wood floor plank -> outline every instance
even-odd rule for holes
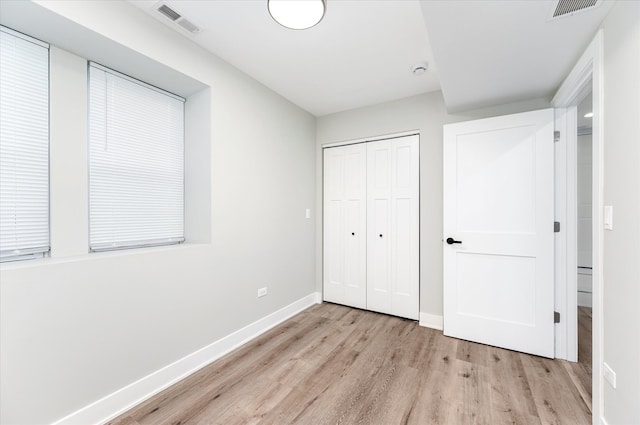
[[[592,412],[592,319],[592,309],[587,307],[578,307],[578,362],[573,362],[561,361],[561,362],[588,409]]]
[[[479,365],[485,366],[489,365],[489,351],[491,347],[481,344],[474,343],[469,341],[460,340],[456,354],[456,359]]]
[[[253,351],[257,356],[243,356],[243,367],[234,366],[225,369],[225,373],[220,374],[217,381],[209,387],[198,392],[196,400],[192,404],[192,408],[187,411],[180,409],[174,412],[161,421],[155,421],[154,425],[168,425],[178,422],[184,425],[194,423],[206,422],[207,418],[214,416],[218,418],[228,416],[227,411],[233,408],[234,404],[246,399],[247,389],[255,387],[256,382],[266,382],[260,379],[263,375],[284,364],[288,359],[280,354],[285,350],[293,350],[304,347],[321,336],[325,330],[324,324],[327,320],[323,318],[311,318],[308,325],[286,333],[287,337],[275,345],[260,339]],[[253,358],[252,362],[247,364],[247,358]],[[269,388],[265,386],[264,391],[268,392]],[[276,336],[282,334],[276,332]]]
[[[458,344],[460,340],[444,336],[441,332],[430,329],[425,329],[429,336],[429,344],[424,349],[420,356],[420,360],[417,365],[420,381],[414,402],[406,418],[402,423],[414,425],[425,424],[449,424],[449,416],[453,409],[452,394],[454,390],[454,378],[456,371],[455,363]]]
[[[431,350],[438,332],[424,327],[416,326],[410,322],[406,328],[405,333],[402,337],[402,343],[397,345],[394,350],[392,357],[400,364],[414,369],[418,369],[423,365]]]
[[[471,424],[515,424],[528,425],[551,424],[590,424],[590,369],[586,365],[551,360],[446,337],[439,331],[418,326],[417,322],[327,303],[310,308],[141,404],[112,421],[110,425],[203,425],[364,424],[460,425]],[[590,341],[590,323],[581,323],[581,336]],[[590,320],[589,311],[580,315],[580,321]],[[586,354],[590,347],[580,347]]]
[[[590,412],[592,412],[591,387],[591,375],[578,365],[576,366],[573,362],[562,361],[561,362],[573,384]]]
[[[454,424],[487,425],[493,424],[491,405],[491,388],[489,378],[489,372],[486,366],[456,359],[454,362],[456,372],[454,376],[452,396],[453,402],[452,406],[453,410],[449,416],[449,422]]]
[[[295,394],[281,402],[264,420],[263,424],[287,424],[299,421],[311,412],[315,412],[320,398],[331,399],[332,388],[340,388],[343,383],[351,379],[354,370],[358,370],[357,363],[364,349],[369,343],[380,328],[386,321],[378,315],[358,310],[354,310],[347,315],[340,317],[338,325],[344,330],[344,338],[326,355],[312,355],[305,357],[305,361],[310,365],[311,371],[306,377],[303,387],[294,388]],[[327,416],[327,410],[337,410],[336,405],[324,406],[325,410],[320,412],[321,417]],[[329,395],[325,396],[328,391]]]
[[[357,417],[356,423],[361,424],[369,424],[378,422],[384,424],[398,424],[405,423],[415,402],[415,395],[405,390],[408,388],[416,388],[420,378],[416,369],[399,364],[397,364],[391,373],[385,376],[389,380],[382,381],[371,391]]]
[[[227,355],[217,361],[217,368],[203,368],[182,381],[141,404],[132,410],[132,415],[141,425],[158,423],[172,415],[174,411],[182,411],[181,406],[190,405],[208,391],[211,386],[215,385],[225,378],[225,375],[231,373],[239,376],[245,373],[241,369],[228,367],[231,356]],[[290,338],[290,333],[301,325],[296,321],[292,320],[285,323],[278,329],[274,329],[252,342],[251,347],[277,345],[280,341]],[[233,361],[237,364],[251,365],[260,355],[259,351],[252,350],[247,345],[233,352]]]
[[[389,358],[397,342],[396,329],[402,323],[402,319],[394,318],[380,322],[377,317],[368,313],[368,317],[375,320],[380,325],[375,333],[365,340],[361,339],[356,341],[356,346],[360,353],[351,366],[346,374],[341,374],[338,379],[331,380],[327,389],[312,403],[307,406],[305,411],[296,416],[295,422],[300,424],[315,423],[321,424],[325,423],[348,424],[353,423],[372,388],[382,380],[387,379],[387,373],[393,373],[393,365],[389,369],[385,364],[385,359]],[[324,417],[328,409],[332,410],[332,415],[326,415],[328,420],[318,419]],[[363,333],[359,331],[351,335],[349,340],[353,339],[356,333]]]
[[[559,361],[521,354],[520,356],[530,385],[541,421],[546,424],[586,424],[591,423],[591,413],[579,393],[566,371]]]
[[[537,414],[537,409],[519,353],[493,347],[490,347],[490,357],[493,363],[489,366],[491,389],[491,407],[495,424],[521,424],[541,424]]]
[[[400,423],[413,425],[430,424],[438,425],[449,423],[449,415],[453,408],[453,401],[451,395],[454,389],[454,380],[455,368],[452,360],[449,370],[434,370],[427,374],[422,374],[421,380],[412,403],[406,415]]]

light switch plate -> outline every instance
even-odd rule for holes
[[[311,212],[309,208],[308,207],[305,211],[305,217],[306,219],[310,219],[311,217]]]
[[[604,229],[609,230],[613,230],[613,207],[611,206],[604,206]]]

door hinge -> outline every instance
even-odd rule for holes
[[[560,137],[561,135],[560,131],[554,131],[554,142],[558,142],[560,141]]]
[[[560,232],[560,222],[556,222],[558,221],[554,222],[554,233],[556,233]]]
[[[558,312],[554,312],[554,323],[560,323],[560,313]]]

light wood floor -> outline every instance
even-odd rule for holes
[[[312,307],[131,410],[110,423],[114,425],[263,424],[456,424],[590,424],[590,324],[590,310],[581,310],[580,338],[589,339],[580,345],[583,363],[573,364],[563,361],[546,359],[446,337],[441,332],[418,326],[416,322],[327,303]]]

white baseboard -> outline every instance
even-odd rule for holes
[[[271,314],[248,325],[243,328],[164,367],[137,381],[132,383],[101,399],[57,421],[52,425],[73,425],[102,424],[114,418],[170,386],[190,375],[233,350],[255,338],[303,310],[322,301],[322,295],[315,292]]]
[[[420,312],[419,321],[420,326],[426,327],[438,330],[443,330],[443,316]]]

